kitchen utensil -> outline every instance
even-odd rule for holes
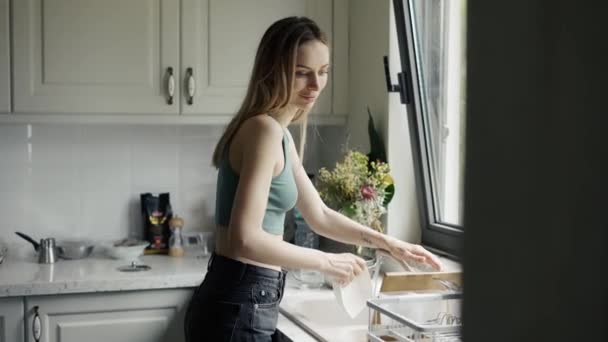
[[[68,259],[79,259],[84,258],[90,255],[94,248],[94,244],[90,242],[86,241],[72,240],[74,241],[69,240],[67,241],[59,241],[57,248],[58,254],[61,258]]]
[[[87,240],[61,240],[56,242],[54,248],[55,249],[53,253],[57,255],[58,257],[66,259],[79,259],[84,258],[90,255],[94,248],[94,244]],[[43,240],[39,243],[29,236],[25,234],[20,232],[16,232],[16,234],[33,244],[35,250],[39,252],[39,258],[41,253],[40,248]],[[47,254],[50,252],[46,252]]]
[[[17,235],[23,238],[33,244],[34,248],[38,253],[38,263],[46,264],[55,262],[57,258],[57,254],[55,251],[56,244],[54,238],[41,239],[39,243],[29,236],[23,233],[16,232]]]
[[[55,263],[57,259],[56,247],[56,243],[54,238],[47,238],[41,239],[40,246],[39,257],[38,262],[44,264],[48,264]]]
[[[384,276],[381,283],[380,292],[384,293],[393,292],[413,291],[420,292],[437,292],[446,290],[457,291],[461,291],[462,287],[462,271],[443,271],[439,272],[425,272],[421,273],[403,272],[387,272]],[[441,280],[449,281],[444,285]]]
[[[368,268],[364,268],[362,273],[353,279],[350,283],[343,287],[341,287],[337,284],[333,285],[334,294],[339,304],[347,313],[352,318],[356,318],[366,306],[366,301],[372,297],[372,288],[371,279]]]
[[[106,254],[112,258],[117,259],[123,259],[132,260],[136,259],[144,253],[144,249],[150,245],[150,241],[145,241],[129,239],[124,239],[113,242],[101,244],[105,250]]]

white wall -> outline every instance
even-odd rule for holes
[[[349,100],[349,110],[350,114],[347,126],[350,135],[349,146],[360,149],[366,153],[369,151],[369,140],[367,130],[368,117],[366,108],[369,106],[374,116],[375,122],[382,135],[386,136],[386,116],[388,108],[387,103],[388,97],[384,81],[382,60],[383,56],[388,54],[388,6],[391,1],[385,0],[378,1],[360,0],[350,0],[349,5],[349,36],[350,40],[349,53]]]
[[[26,242],[15,235],[13,231],[21,231],[36,238],[49,237],[63,238],[84,237],[101,240],[143,235],[139,194],[145,192],[169,192],[174,212],[185,219],[185,231],[209,231],[214,229],[216,173],[210,162],[213,149],[223,130],[222,126],[156,126],[152,125],[0,124],[0,218],[0,239],[20,248],[30,248]],[[305,164],[308,170],[315,173],[321,166],[334,164],[345,136],[344,128],[310,126]],[[297,138],[297,126],[292,130]]]
[[[214,143],[221,133],[221,126],[193,127],[131,125],[66,125],[62,124],[38,125],[5,124],[0,126],[0,217],[4,217],[0,229],[0,238],[8,239],[16,238],[13,232],[17,230],[32,234],[35,238],[48,237],[86,237],[98,239],[117,238],[141,233],[142,221],[140,215],[139,194],[143,192],[170,192],[172,205],[175,213],[185,218],[186,230],[209,230],[214,208],[215,182],[215,171],[210,165],[210,156]]]
[[[369,149],[367,129],[367,114],[366,107],[370,105],[376,126],[383,138],[387,149],[387,157],[395,180],[396,190],[395,196],[389,207],[386,218],[388,234],[409,242],[420,242],[420,228],[410,143],[405,106],[401,104],[397,93],[387,94],[382,57],[388,54],[392,74],[393,84],[397,82],[396,73],[401,70],[391,0],[353,0],[348,3],[350,7],[350,86],[350,110],[351,114],[347,127],[351,134],[350,146],[360,148],[367,153]]]
[[[388,160],[394,171],[398,189],[390,205],[392,209],[387,216],[387,224],[391,229],[391,235],[409,242],[419,243],[421,238],[420,217],[416,192],[416,187],[406,107],[400,101],[399,93],[391,93],[389,97],[387,126],[388,138],[387,148]],[[393,84],[397,83],[396,74],[401,71],[398,43],[393,10],[390,5],[389,16],[389,27],[390,47],[389,62]]]

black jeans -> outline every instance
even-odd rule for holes
[[[209,261],[207,273],[204,280],[195,292],[189,304],[185,318],[185,332],[186,342],[221,341],[244,341],[249,342],[272,341],[276,328],[279,311],[279,303],[283,296],[285,283],[285,273],[270,269],[247,264],[214,253]]]

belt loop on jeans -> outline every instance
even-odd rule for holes
[[[240,283],[241,280],[242,281],[247,273],[248,265],[244,263],[240,263],[239,261],[240,266],[238,270],[240,273],[238,278]]]
[[[212,252],[212,253],[208,261],[207,269],[208,271],[211,269],[213,258],[214,260],[215,252]]]

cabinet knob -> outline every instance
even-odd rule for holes
[[[35,316],[34,314],[33,322],[32,331],[35,342],[39,342],[40,341],[41,333],[41,321],[39,315],[39,311],[38,313],[39,307],[35,305],[34,310]]]
[[[193,75],[193,69],[194,68],[190,67],[186,69],[187,89],[187,93],[188,95],[187,102],[188,106],[193,104],[193,99],[195,92],[196,84],[195,86],[195,81]]]
[[[173,100],[175,88],[175,81],[173,73],[173,68],[168,66],[167,71],[168,76],[167,83],[167,87],[168,97],[167,102],[170,106],[171,105],[173,104]]]

